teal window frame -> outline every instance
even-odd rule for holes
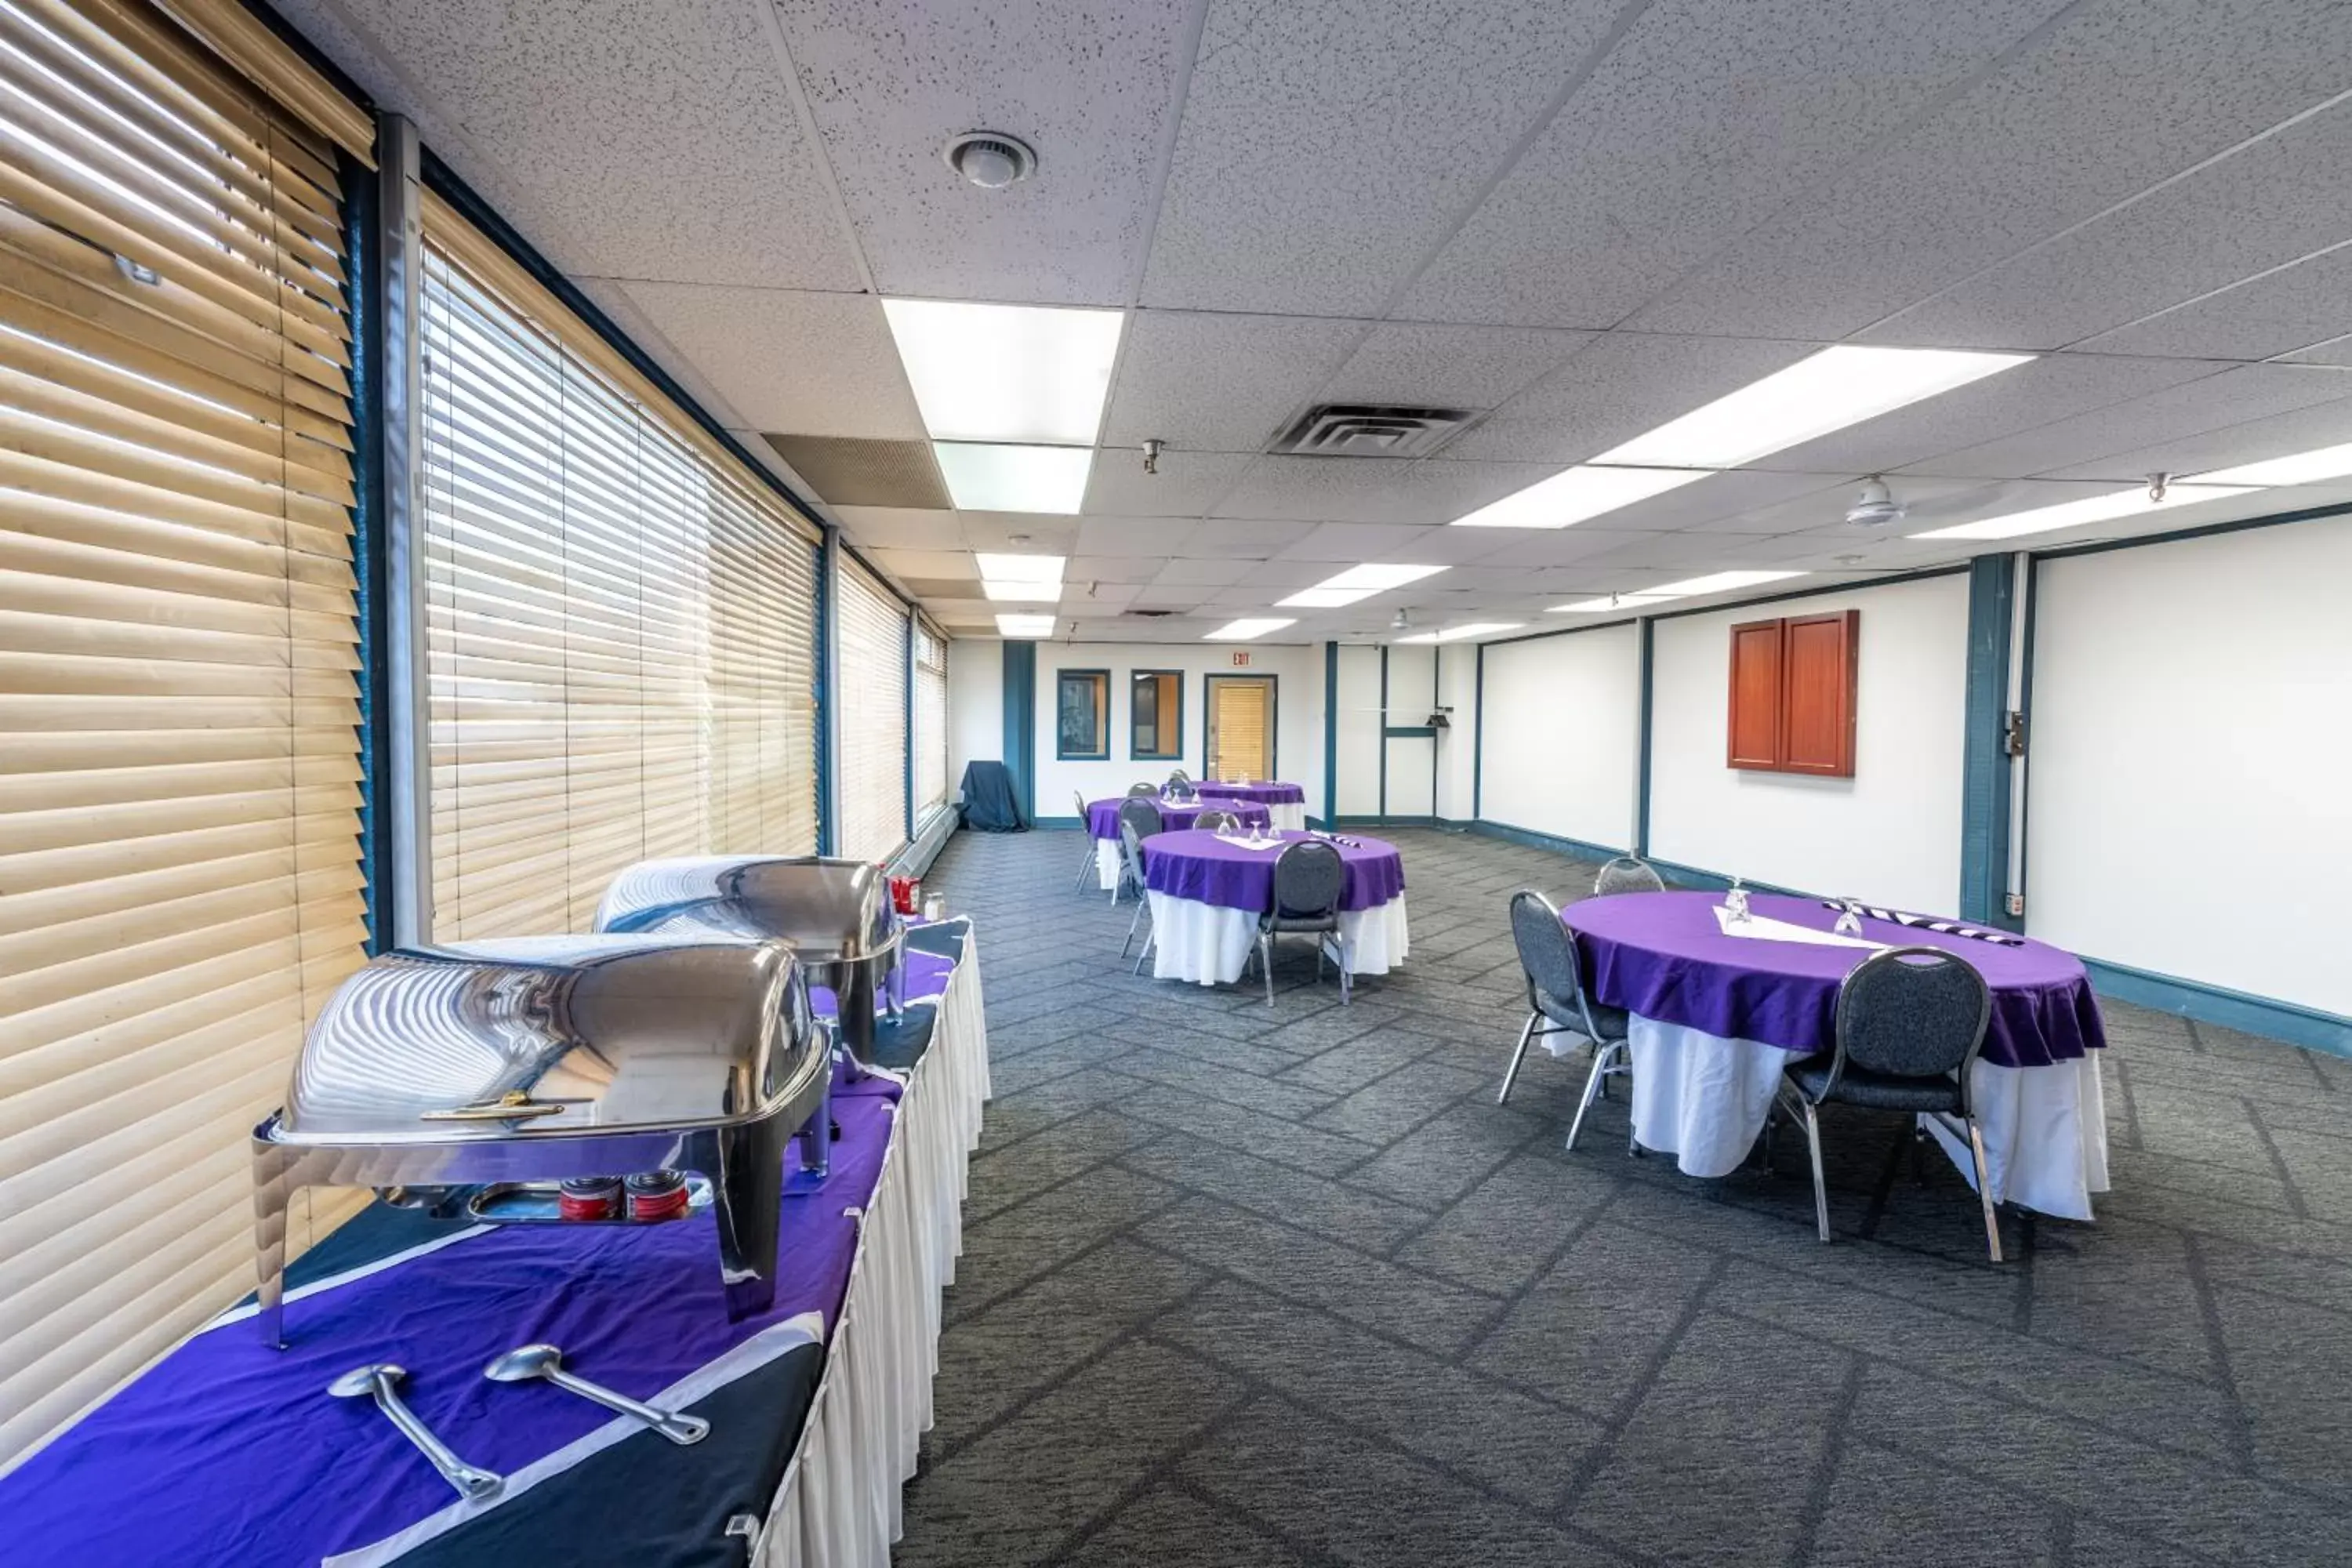
[[[1109,733],[1111,726],[1109,668],[1062,668],[1055,672],[1054,719],[1056,761],[1110,761]],[[1062,724],[1063,695],[1070,683],[1078,680],[1092,680],[1099,694],[1097,729],[1095,750],[1071,750],[1066,745]]]
[[[1184,755],[1183,744],[1185,709],[1185,671],[1168,668],[1130,669],[1129,742],[1129,760],[1181,762]],[[1172,721],[1162,715],[1154,717],[1162,744],[1157,749],[1146,750],[1137,745],[1136,691],[1146,679],[1172,687],[1174,693],[1174,716]]]

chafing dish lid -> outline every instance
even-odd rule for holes
[[[886,874],[877,866],[853,859],[814,857],[708,857],[643,861],[618,875],[602,900],[595,922],[599,931],[664,932],[697,931],[791,941],[805,963],[856,960],[886,953],[896,941]]]
[[[383,954],[344,981],[311,1026],[275,1128],[281,1141],[444,1142],[730,1124],[756,1120],[783,1101],[798,1062],[818,1039],[800,968],[787,944],[701,936],[570,936],[463,942]]]

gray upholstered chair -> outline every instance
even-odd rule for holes
[[[1820,1238],[1825,1244],[1831,1237],[1817,1107],[1832,1101],[1937,1118],[1965,1139],[1971,1151],[1990,1259],[1999,1264],[2002,1256],[1984,1147],[1970,1101],[1970,1075],[1989,1029],[1990,995],[1981,974],[1962,957],[1937,947],[1910,946],[1875,952],[1850,973],[1841,985],[1835,1013],[1833,1049],[1789,1064],[1777,1094],[1780,1108],[1804,1125],[1808,1139]]]
[[[1073,791],[1083,850],[1076,884],[1082,890],[1096,873],[1097,865],[1096,841],[1091,833],[1088,805],[1082,792]]]
[[[1623,856],[1612,859],[1604,864],[1597,874],[1593,891],[1597,897],[1629,893],[1663,891],[1665,887],[1663,879],[1654,868],[1636,857]]]
[[[1130,880],[1137,895],[1137,908],[1119,955],[1124,961],[1139,931],[1146,936],[1143,952],[1138,955],[1135,970],[1139,973],[1143,957],[1149,956],[1156,938],[1145,881],[1141,840],[1149,836],[1141,831],[1139,817],[1130,816],[1123,805],[1119,823],[1123,879]]]
[[[1338,848],[1326,841],[1310,838],[1296,841],[1276,854],[1273,868],[1270,908],[1260,915],[1255,955],[1264,973],[1268,1006],[1275,1003],[1272,960],[1275,939],[1280,934],[1305,933],[1316,937],[1317,977],[1319,984],[1327,943],[1336,951],[1342,1004],[1352,1000],[1346,943],[1340,929],[1340,905],[1345,885],[1345,862]]]
[[[1513,938],[1528,984],[1529,1013],[1508,1064],[1496,1103],[1506,1103],[1529,1045],[1538,1037],[1566,1032],[1581,1035],[1591,1042],[1592,1063],[1566,1143],[1572,1151],[1585,1116],[1594,1100],[1605,1093],[1608,1078],[1631,1074],[1628,1013],[1593,999],[1583,983],[1575,936],[1550,901],[1533,889],[1521,889],[1513,895],[1508,908]]]
[[[1129,785],[1126,792],[1126,797],[1130,798],[1156,797],[1160,793],[1160,786],[1147,782],[1139,782]]]
[[[1234,811],[1213,808],[1198,812],[1192,825],[1194,829],[1203,831],[1229,831],[1241,826],[1238,816]]]
[[[1134,823],[1138,838],[1147,838],[1162,831],[1164,825],[1159,807],[1153,801],[1129,796],[1120,802],[1116,815],[1120,825]],[[1125,836],[1122,831],[1118,874],[1112,889],[1111,901],[1115,905],[1124,892],[1132,889],[1139,899],[1143,891],[1142,868],[1139,860],[1129,856],[1124,849]]]
[[[1162,788],[1164,793],[1189,796],[1193,793],[1192,781],[1188,773],[1181,766],[1171,770]]]

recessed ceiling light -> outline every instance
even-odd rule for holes
[[[1028,446],[934,442],[934,451],[953,505],[960,510],[1075,514],[1080,510],[1093,459],[1092,448],[1081,447]]]
[[[1594,459],[1598,463],[1729,468],[1968,384],[2035,357],[2030,354],[1843,345],[1828,348],[1640,436]]]
[[[1296,624],[1292,618],[1244,618],[1235,620],[1205,635],[1203,640],[1248,640]]]
[[[1060,583],[1067,559],[1062,555],[1025,554],[979,552],[974,553],[978,570],[983,578],[1009,583],[1015,582]]]
[[[1062,594],[1062,584],[1058,582],[1010,581],[984,578],[982,584],[986,599],[999,602],[1057,602]]]
[[[1057,620],[1053,615],[1004,613],[995,616],[996,623],[1001,635],[1009,638],[1044,638],[1052,637]]]
[[[2281,486],[2311,483],[2352,475],[2352,442],[2192,476],[2195,483],[2254,486]]]
[[[927,429],[934,440],[1092,445],[1099,426],[1125,315],[1115,310],[1034,307],[894,299],[882,304]]]
[[[1441,631],[1423,633],[1397,639],[1400,643],[1413,644],[1445,643],[1472,638],[1518,629],[1523,623],[1474,623]]]
[[[1572,604],[1553,606],[1550,613],[1580,613],[1602,614],[1647,605],[1689,596],[1729,591],[1807,575],[1806,572],[1791,570],[1732,570],[1655,586],[1640,592],[1606,595]]]
[[[2168,486],[2161,500],[2152,500],[2145,485],[2002,515],[1912,535],[1915,539],[2000,539],[2162,510],[2247,493],[2254,487],[2174,484]]]
[[[1316,585],[1277,601],[1280,605],[1316,608],[1339,607],[1354,604],[1377,593],[1419,581],[1445,570],[1444,566],[1404,564],[1368,563],[1348,569]]]
[[[1614,468],[1586,465],[1567,469],[1453,521],[1454,526],[1551,529],[1562,528],[1709,476],[1709,470],[1661,468]]]

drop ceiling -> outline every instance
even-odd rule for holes
[[[822,0],[277,0],[280,10],[489,198],[757,452],[774,436],[919,445],[925,431],[884,319],[883,296],[1123,308],[1128,321],[1081,513],[1045,517],[822,500],[853,542],[952,630],[992,633],[975,551],[1066,553],[1061,626],[1087,640],[1187,640],[1361,562],[1441,563],[1448,571],[1339,610],[1300,610],[1281,640],[1382,634],[1400,605],[1423,628],[1471,621],[1575,624],[1549,606],[1728,569],[1802,570],[1822,584],[1951,563],[2006,543],[1908,538],[1915,531],[2352,439],[2352,5],[2269,0],[1538,0],[1496,4]],[[1563,530],[1449,529],[1449,521],[1835,342],[2032,351],[2033,363]],[[1310,405],[1377,401],[1479,410],[1473,427],[1422,459],[1268,456],[1265,447]],[[2192,526],[2352,499],[2340,482],[2271,490],[2032,538],[2034,546]],[[982,127],[1019,134],[1040,154],[1034,179],[993,194],[961,184],[938,156],[950,136]],[[1863,476],[1877,471],[1915,513],[1895,529],[1865,532],[1841,521]]]

